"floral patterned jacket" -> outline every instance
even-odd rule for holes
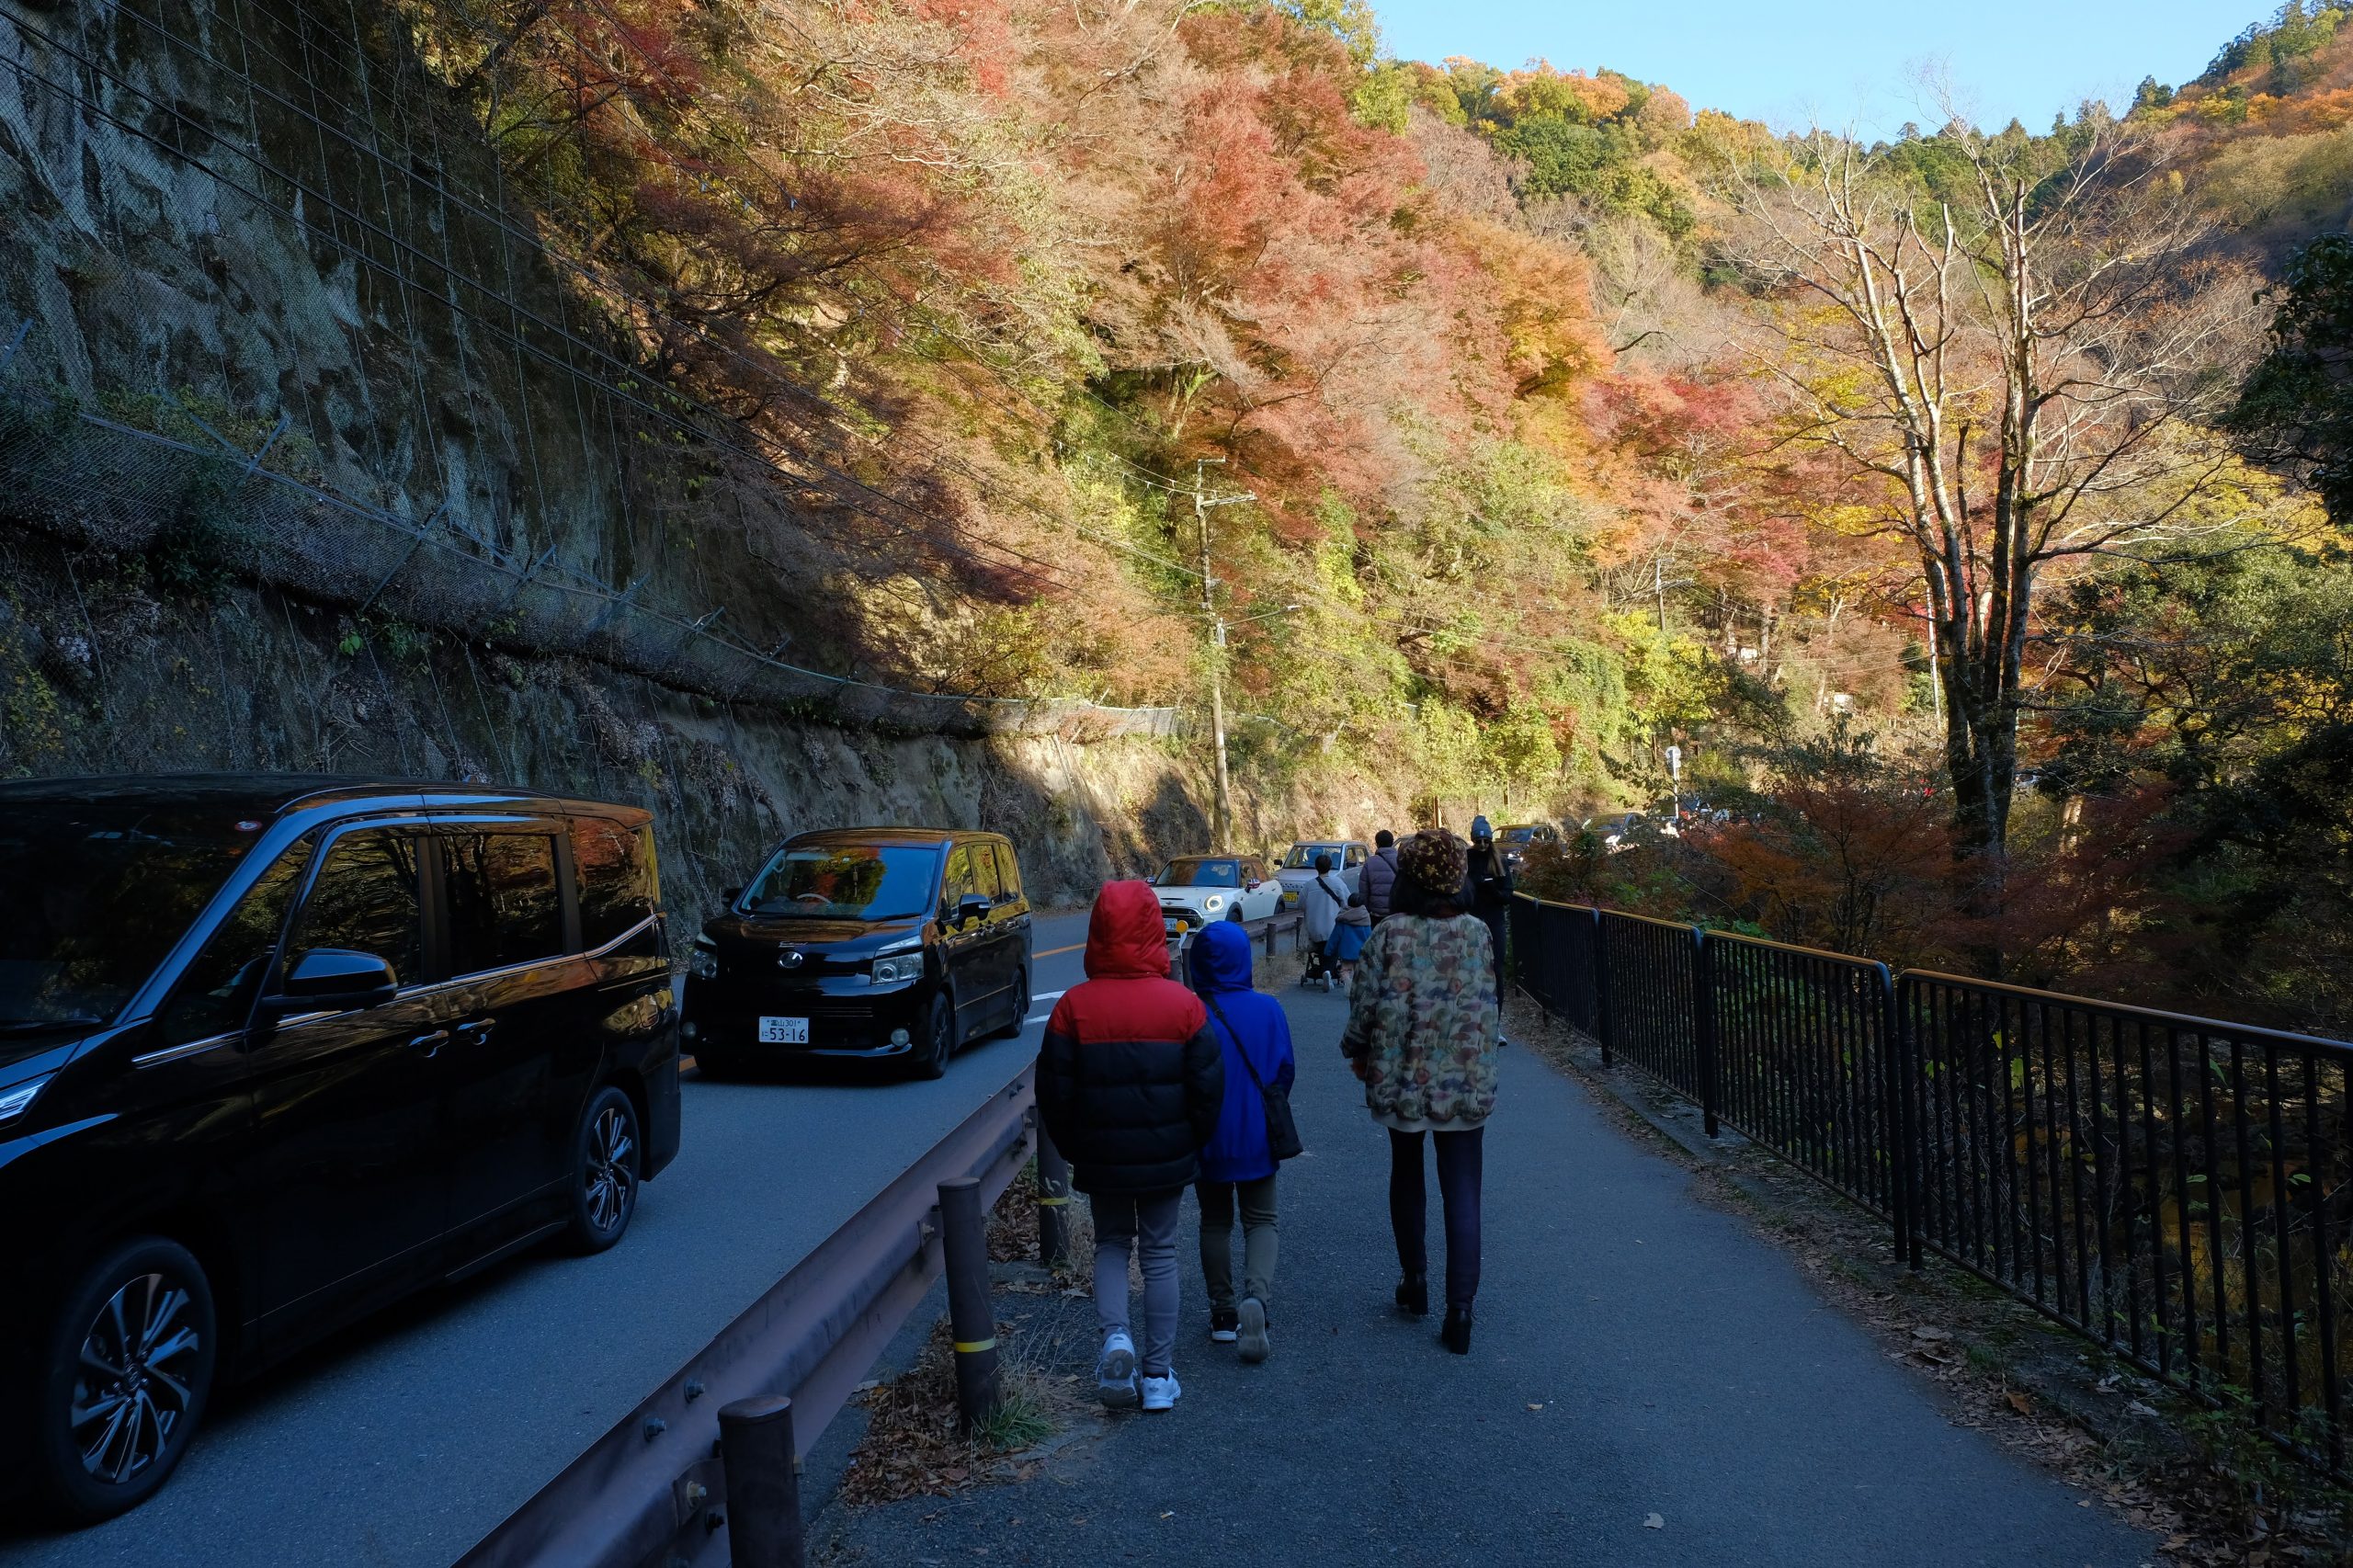
[[[1491,938],[1484,923],[1468,915],[1444,920],[1398,916],[1377,925],[1360,956],[1350,995],[1350,1015],[1340,1045],[1366,1086],[1367,1105],[1377,1118],[1477,1126],[1493,1110],[1500,1012]]]

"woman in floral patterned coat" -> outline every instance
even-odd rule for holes
[[[1372,1118],[1388,1131],[1392,1157],[1390,1207],[1403,1278],[1395,1294],[1399,1308],[1417,1317],[1429,1312],[1423,1146],[1427,1133],[1434,1142],[1446,1236],[1446,1314],[1441,1337],[1449,1350],[1468,1354],[1480,1268],[1480,1219],[1483,1124],[1493,1108],[1500,1015],[1492,943],[1485,925],[1461,906],[1468,851],[1461,840],[1443,830],[1425,830],[1400,846],[1393,917],[1376,926],[1359,959],[1342,1048],[1364,1086]]]

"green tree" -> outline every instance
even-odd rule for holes
[[[2280,283],[2262,296],[2274,305],[2268,354],[2246,382],[2231,423],[2258,459],[2296,471],[2311,484],[2338,527],[2353,526],[2353,235],[2336,233],[2316,239],[2290,258]]]

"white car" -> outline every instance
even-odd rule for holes
[[[1169,936],[1176,938],[1214,920],[1229,918],[1238,904],[1244,920],[1264,919],[1275,914],[1281,905],[1282,885],[1269,875],[1262,859],[1243,856],[1190,856],[1173,858],[1153,881]]]
[[[1293,844],[1275,876],[1282,887],[1282,903],[1285,908],[1297,908],[1302,892],[1315,879],[1314,863],[1318,856],[1329,856],[1334,869],[1332,874],[1349,893],[1358,892],[1362,869],[1371,854],[1370,846],[1361,841],[1302,841]]]

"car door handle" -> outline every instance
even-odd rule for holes
[[[456,1026],[456,1033],[471,1042],[477,1043],[487,1040],[494,1028],[496,1021],[494,1017],[466,1021]]]
[[[420,1050],[428,1057],[435,1055],[440,1047],[450,1040],[450,1031],[446,1028],[438,1028],[413,1037],[407,1043],[411,1048]]]

